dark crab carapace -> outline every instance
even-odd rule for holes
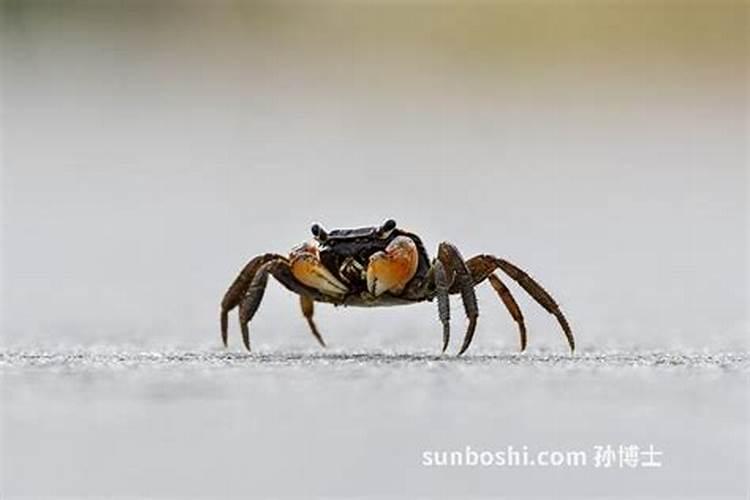
[[[313,320],[313,302],[324,302],[336,305],[371,306],[398,305],[437,300],[439,318],[443,327],[443,353],[447,348],[450,336],[450,318],[449,295],[460,294],[468,321],[468,325],[459,355],[464,353],[471,344],[478,319],[478,309],[474,288],[487,279],[519,327],[521,350],[526,348],[526,329],[522,313],[512,294],[494,271],[500,270],[514,280],[545,309],[556,317],[561,326],[572,352],[575,345],[570,326],[554,299],[530,276],[506,260],[485,253],[465,260],[455,246],[446,242],[439,244],[436,258],[431,261],[419,237],[397,227],[396,221],[388,220],[378,227],[326,231],[316,223],[311,227],[314,240],[295,247],[288,256],[269,253],[255,257],[247,263],[224,296],[221,306],[221,331],[223,342],[227,345],[228,313],[238,306],[244,346],[250,350],[248,325],[259,307],[270,275],[274,276],[282,285],[299,296],[302,311],[314,336],[321,345],[325,344]]]

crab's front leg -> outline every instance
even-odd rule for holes
[[[460,357],[470,346],[475,332],[479,313],[472,275],[464,259],[458,249],[452,243],[444,242],[439,245],[438,250],[437,260],[441,262],[445,268],[448,277],[448,281],[456,290],[461,296],[464,309],[468,322],[466,331],[462,345],[458,353]]]
[[[428,279],[434,281],[435,296],[437,300],[439,317],[443,327],[443,343],[442,352],[444,353],[448,346],[450,338],[450,311],[449,288],[450,284],[446,272],[444,265],[439,260],[435,259],[432,265]]]
[[[449,294],[454,293],[460,293],[468,322],[462,346],[458,353],[459,356],[466,352],[472,341],[476,327],[479,313],[471,273],[459,251],[455,246],[446,242],[439,244],[437,257],[433,261],[426,278],[422,285],[423,289],[421,293],[429,298],[433,297],[437,299],[439,318],[443,326],[443,353],[447,348],[450,338],[450,305]]]

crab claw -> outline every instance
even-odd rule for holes
[[[323,265],[319,259],[317,247],[308,243],[304,243],[292,251],[290,255],[290,265],[292,273],[297,280],[305,285],[316,289],[326,294],[334,296],[340,296],[345,295],[348,291],[347,287],[342,283],[327,269]]]
[[[389,292],[397,294],[401,292],[409,281],[413,278],[417,270],[419,259],[416,245],[411,238],[404,236],[398,236],[391,241],[383,252],[378,252],[370,256],[367,272],[367,286],[370,293],[375,296],[379,296],[385,292]]]

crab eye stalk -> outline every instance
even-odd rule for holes
[[[313,235],[317,240],[322,242],[326,240],[328,236],[327,232],[318,224],[316,223],[311,226],[311,231]]]
[[[382,225],[379,230],[380,235],[383,237],[387,237],[396,227],[396,221],[392,219],[387,219]]]

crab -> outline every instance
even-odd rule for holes
[[[439,319],[442,324],[442,353],[446,351],[450,338],[450,318],[449,295],[460,294],[468,322],[462,345],[457,355],[465,353],[472,343],[477,324],[478,310],[475,287],[486,280],[490,283],[516,324],[519,332],[521,352],[526,349],[527,335],[523,314],[511,292],[495,271],[500,270],[516,282],[542,307],[557,318],[572,353],[576,345],[569,323],[552,296],[523,270],[506,260],[489,254],[481,254],[465,260],[455,245],[445,242],[439,244],[436,258],[431,260],[420,238],[414,233],[400,229],[394,220],[389,219],[380,226],[326,231],[318,224],[312,224],[311,231],[314,239],[292,249],[288,256],[271,253],[256,256],[247,263],[227,291],[221,303],[220,322],[223,344],[227,346],[229,312],[238,306],[240,324],[244,346],[250,352],[249,324],[259,308],[270,275],[299,297],[302,312],[314,337],[322,347],[326,345],[313,319],[314,303],[319,302],[342,306],[359,306],[370,307],[403,305],[436,300]]]

